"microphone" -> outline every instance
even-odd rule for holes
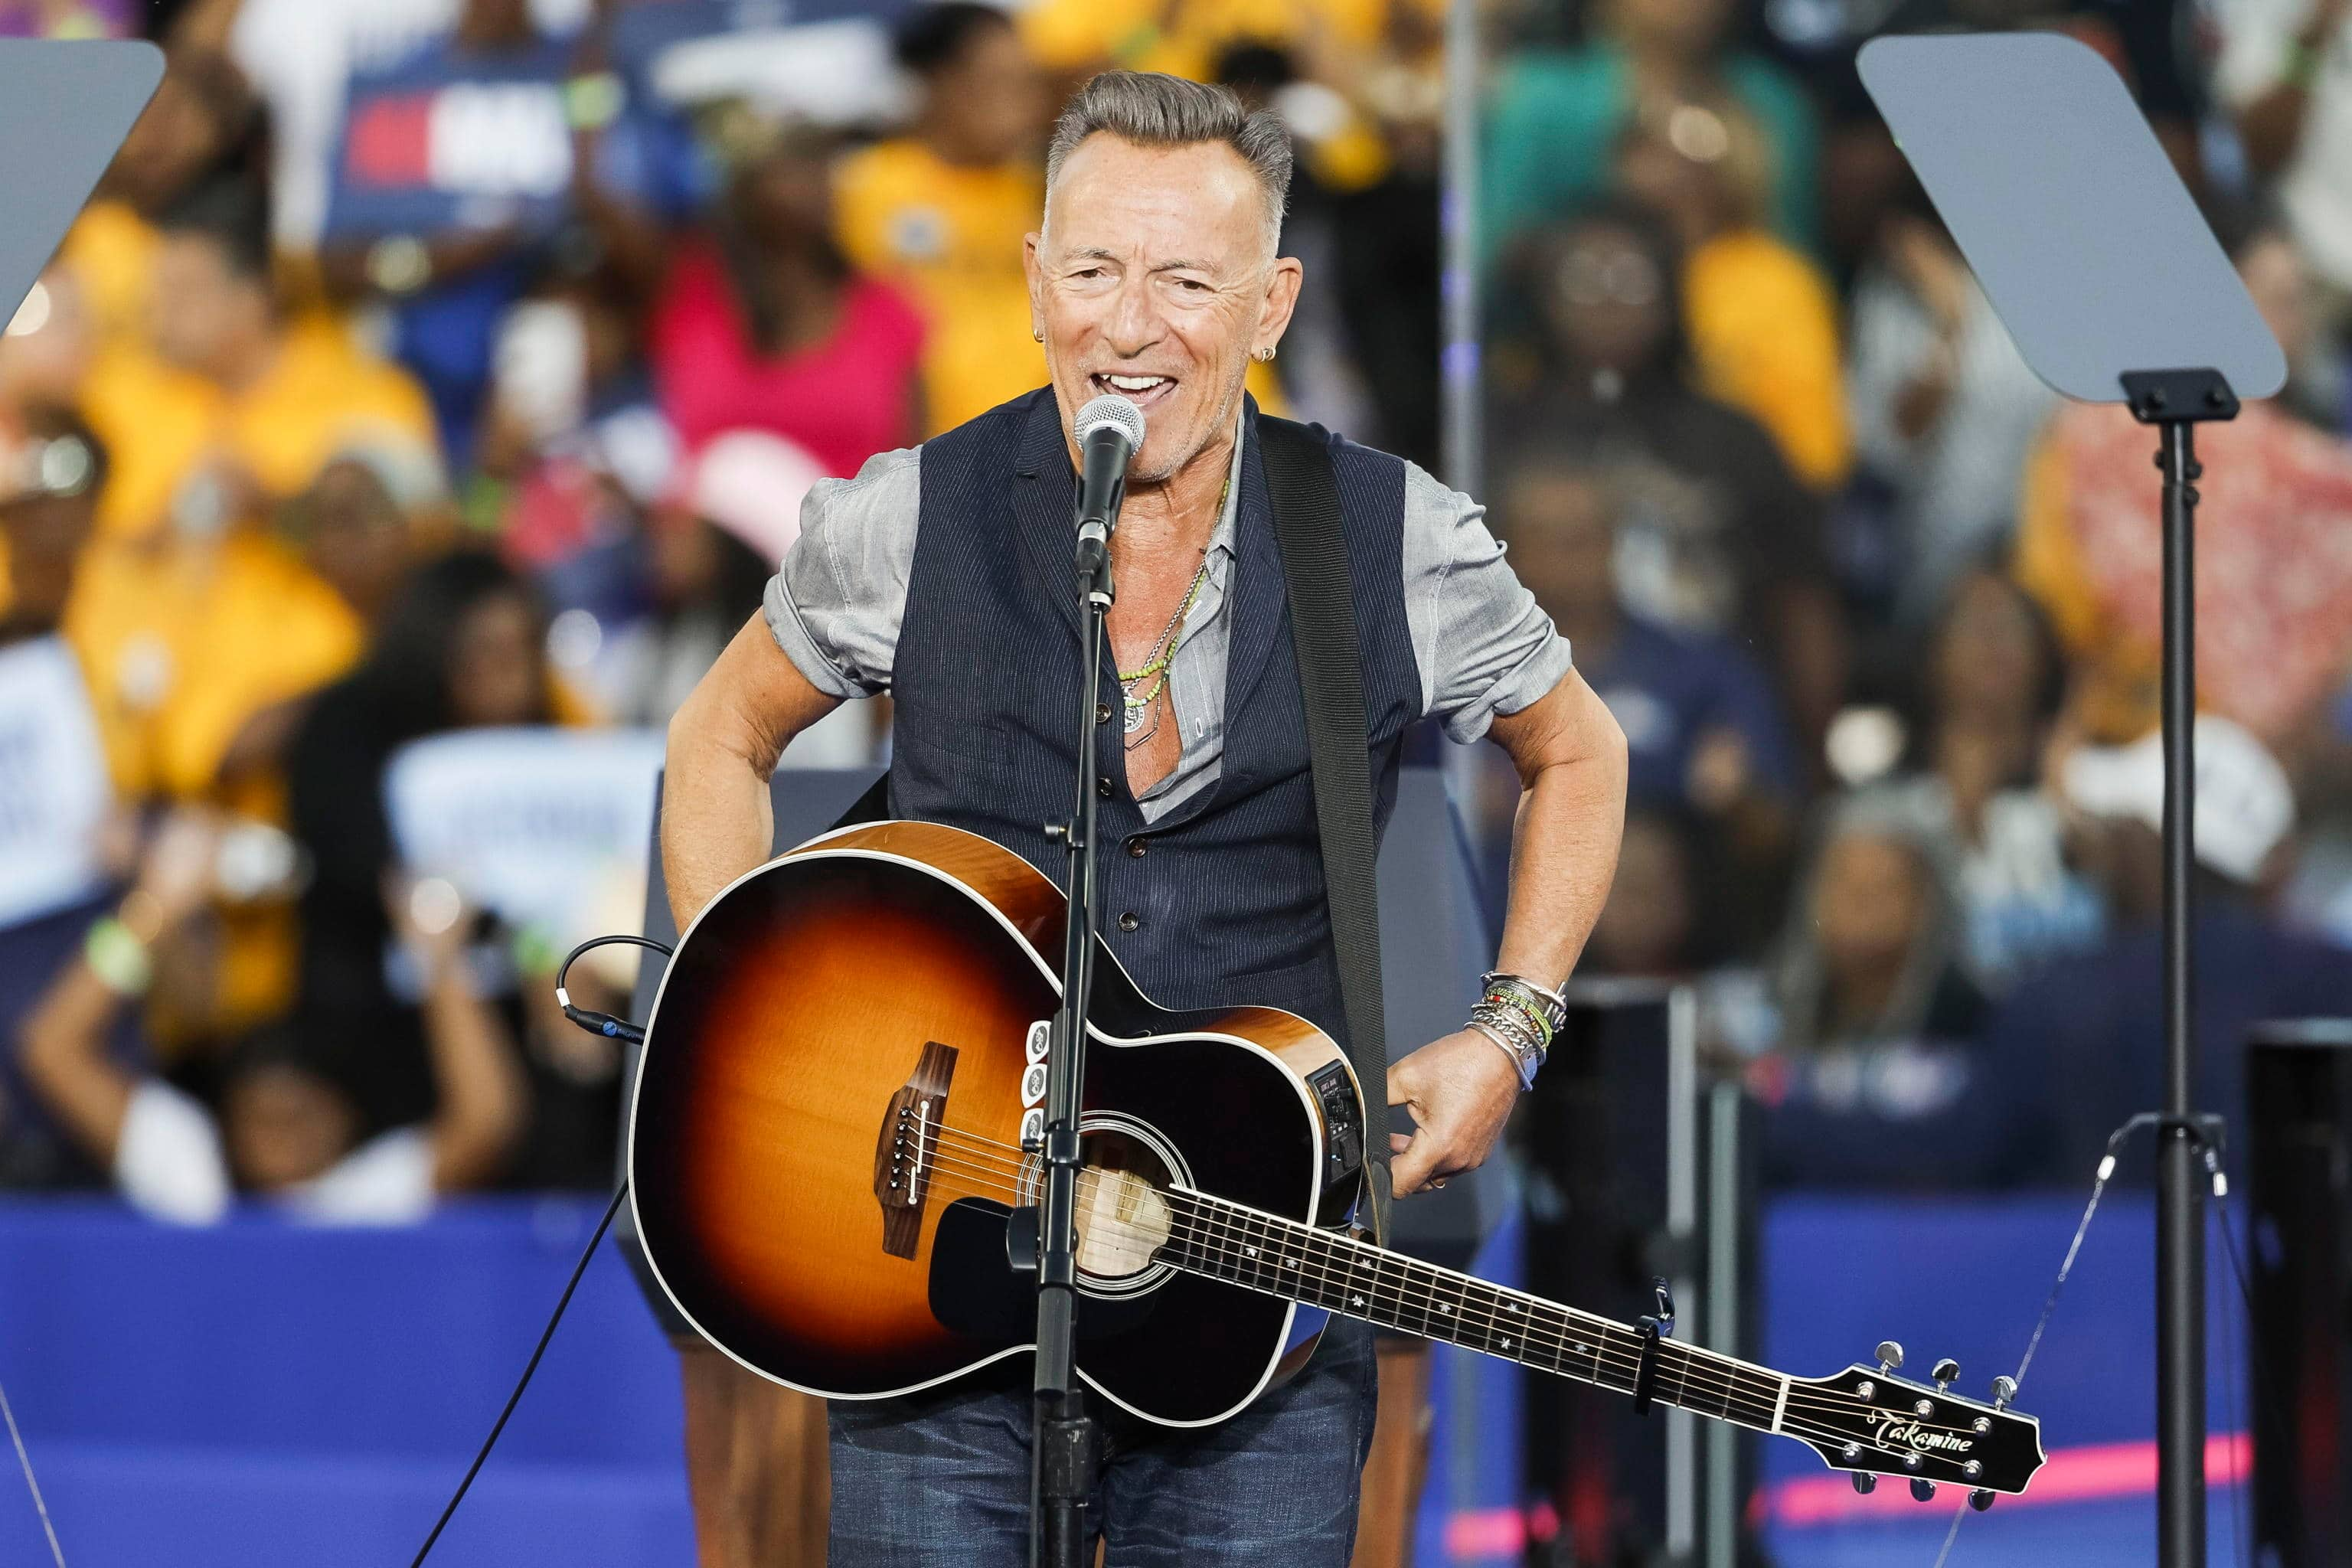
[[[1082,579],[1090,584],[1097,582],[1107,563],[1108,541],[1122,505],[1127,468],[1145,439],[1145,421],[1139,409],[1123,397],[1106,394],[1090,401],[1078,411],[1073,425],[1081,454],[1076,522],[1078,539],[1076,563]]]

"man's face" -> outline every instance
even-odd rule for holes
[[[1100,132],[1081,142],[1065,162],[1049,200],[1045,231],[1029,237],[1024,254],[1034,321],[1042,327],[1049,372],[1067,431],[1076,410],[1106,392],[1128,398],[1146,414],[1147,437],[1129,471],[1131,483],[1161,483],[1233,426],[1251,352],[1278,341],[1295,302],[1301,273],[1297,260],[1271,258],[1265,237],[1265,196],[1244,158],[1224,143],[1150,149]]]

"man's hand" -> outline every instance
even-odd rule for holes
[[[1418,1130],[1414,1134],[1391,1133],[1392,1193],[1399,1198],[1443,1183],[1447,1176],[1480,1166],[1497,1142],[1522,1089],[1509,1057],[1491,1039],[1465,1028],[1416,1050],[1390,1068],[1389,1104],[1408,1106]]]

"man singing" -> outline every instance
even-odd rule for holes
[[[1112,71],[1086,83],[1060,118],[1049,150],[1045,218],[1024,246],[1033,331],[1045,347],[1050,385],[814,491],[761,615],[738,635],[671,724],[662,838],[667,884],[679,927],[772,847],[768,779],[789,740],[846,697],[890,691],[896,703],[890,815],[951,824],[997,839],[1058,879],[1065,853],[1044,835],[1041,802],[1066,801],[1080,626],[1071,571],[1075,411],[1106,392],[1131,399],[1148,420],[1112,548],[1118,595],[1108,625],[1124,710],[1123,765],[1098,775],[1104,939],[1149,995],[1178,1009],[1245,1002],[1287,1006],[1337,1036],[1343,1027],[1281,565],[1245,367],[1274,356],[1303,283],[1300,263],[1276,254],[1293,160],[1284,129],[1223,90],[1166,76]],[[1386,813],[1403,727],[1433,716],[1461,742],[1491,734],[1524,783],[1496,987],[1540,1016],[1584,944],[1613,872],[1625,786],[1624,741],[1468,500],[1400,459],[1334,439],[1329,445],[1349,559],[1376,797]],[[1340,1568],[1349,1562],[1375,1395],[1370,1331],[1335,1321],[1307,1369],[1229,1422],[1204,1430],[1115,1436],[1097,1511],[1111,1566]],[[1021,1562],[1027,1539],[1030,1398],[1025,1373],[997,1384],[832,1407],[833,1568],[951,1568]],[[1539,1059],[1543,1036],[1480,1009],[1480,1018],[1396,1063],[1388,1088],[1418,1131],[1393,1138],[1393,1191],[1406,1195],[1483,1162]]]

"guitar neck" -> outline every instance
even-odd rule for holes
[[[1157,1256],[1184,1270],[1411,1334],[1459,1346],[1619,1393],[1633,1394],[1645,1337],[1635,1327],[1444,1268],[1353,1238],[1191,1191],[1168,1192],[1173,1232]],[[1656,1401],[1761,1431],[1780,1432],[1792,1381],[1787,1375],[1670,1340],[1658,1342],[1652,1395]]]

